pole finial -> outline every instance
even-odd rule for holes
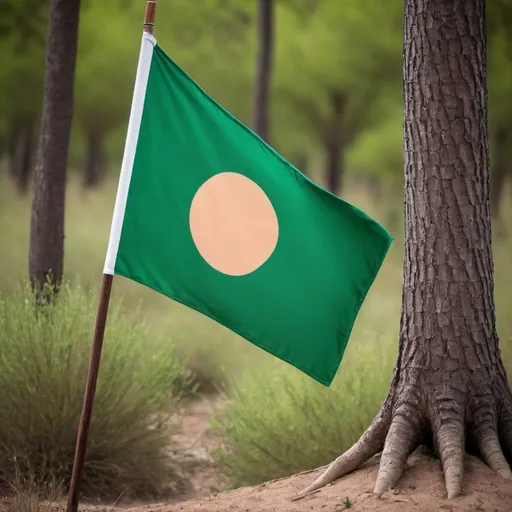
[[[143,28],[144,32],[153,33],[155,18],[156,0],[148,0],[146,6]]]

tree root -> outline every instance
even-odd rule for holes
[[[464,400],[455,400],[453,394],[445,389],[442,394],[433,394],[430,404],[419,404],[417,396],[403,396],[400,392],[395,395],[399,397],[394,404],[393,394],[389,395],[381,410],[371,425],[356,443],[346,452],[331,463],[322,475],[292,498],[292,502],[301,499],[353,471],[373,456],[382,451],[379,470],[374,493],[380,495],[389,490],[395,485],[406,467],[408,457],[419,444],[421,436],[427,429],[433,433],[434,447],[441,460],[448,500],[460,495],[462,488],[466,434],[471,435],[483,459],[491,469],[504,478],[512,479],[512,471],[504,455],[502,447],[512,454],[512,406],[498,409],[497,404],[485,397],[471,415],[472,420],[470,424],[466,424],[466,410],[462,404]],[[418,412],[427,410],[428,414],[423,416]]]
[[[377,453],[381,451],[385,441],[385,437],[391,422],[391,403],[387,399],[381,410],[370,426],[356,443],[346,452],[331,463],[323,474],[309,486],[292,498],[292,501],[296,501],[310,494],[358,468],[362,464]]]
[[[500,405],[499,428],[499,438],[502,444],[508,453],[509,457],[509,462],[512,466],[512,396],[509,400],[503,401]]]

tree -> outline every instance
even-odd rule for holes
[[[491,178],[491,214],[497,221],[500,216],[502,199],[506,184],[512,174],[512,169],[510,165],[512,134],[512,110],[509,99],[512,94],[512,43],[509,33],[512,20],[512,2],[508,0],[495,0],[488,6],[488,13],[489,61],[488,69],[489,83],[489,97],[490,142],[492,159]]]
[[[500,354],[495,322],[489,193],[485,19],[485,0],[448,1],[428,0],[405,0],[404,55],[405,257],[399,353],[389,394],[373,423],[354,446],[339,458],[299,496],[319,488],[353,470],[377,452],[382,452],[375,492],[381,494],[393,487],[405,469],[407,458],[418,444],[431,441],[442,462],[448,498],[454,498],[461,493],[464,451],[476,449],[491,468],[504,477],[512,475],[502,451],[512,452],[512,397]]]
[[[75,81],[76,86],[74,119],[85,139],[83,173],[82,183],[86,188],[97,186],[104,176],[106,169],[105,143],[107,138],[115,129],[120,128],[125,132],[136,69],[137,46],[140,42],[136,29],[140,27],[140,4],[135,17],[126,6],[124,10],[116,3],[105,4],[96,0],[90,0],[83,6],[80,16],[80,36]],[[96,30],[105,19],[109,19],[109,29],[100,31]],[[125,37],[133,31],[133,36]]]
[[[19,192],[24,194],[27,190],[34,158],[37,126],[40,115],[42,94],[34,94],[34,91],[42,91],[44,68],[44,35],[48,21],[43,19],[43,14],[46,10],[46,2],[30,0],[20,6],[10,0],[2,7],[11,26],[0,32],[0,51],[2,63],[0,70],[0,87],[2,94],[0,101],[0,115],[3,119],[9,157],[10,174]],[[4,24],[0,21],[0,27]]]
[[[290,116],[284,117],[281,131],[290,132],[294,135],[299,127],[307,133],[310,139],[315,140],[325,159],[325,186],[334,193],[339,193],[343,183],[346,153],[363,129],[375,122],[375,103],[389,85],[396,86],[400,79],[400,21],[396,2],[390,5],[374,0],[347,0],[343,2],[319,2],[310,6],[315,8],[307,16],[287,6],[281,8],[279,19],[280,44],[277,49],[276,62],[277,103],[289,103],[295,111],[294,122],[290,122]]]
[[[255,79],[253,109],[253,123],[254,129],[264,140],[268,140],[269,136],[269,94],[272,59],[273,35],[273,4],[274,0],[258,0],[258,6],[259,43]]]
[[[49,34],[47,43],[43,107],[34,184],[35,188],[32,205],[29,262],[30,280],[41,291],[50,274],[53,285],[59,285],[62,278],[64,243],[64,215],[67,159],[73,108],[73,94],[80,0],[52,0],[51,4]]]

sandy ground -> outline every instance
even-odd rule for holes
[[[308,472],[256,486],[230,491],[207,498],[172,504],[149,505],[142,508],[131,508],[129,512],[226,512],[230,511],[251,512],[304,512],[317,511],[334,512],[347,509],[369,512],[385,511],[394,512],[449,512],[512,512],[512,482],[504,480],[496,475],[483,463],[472,457],[467,457],[466,462],[463,495],[457,499],[448,501],[445,497],[445,491],[439,462],[426,452],[413,453],[409,461],[409,468],[394,490],[378,498],[372,493],[379,462],[375,459],[368,462],[362,469],[299,501],[291,501],[292,496],[316,477],[320,471]]]
[[[168,498],[165,503],[174,503],[211,496],[228,488],[229,482],[228,478],[220,472],[218,465],[212,455],[212,451],[222,445],[222,440],[215,434],[210,425],[211,420],[216,410],[224,405],[226,401],[214,395],[207,396],[185,403],[178,415],[181,419],[180,431],[172,437],[168,450],[168,455],[186,483],[186,489],[179,494]],[[115,508],[128,508],[141,509],[150,503],[146,501],[120,500]],[[86,509],[87,504],[83,504]]]
[[[173,437],[169,454],[181,467],[189,485],[185,494],[177,496],[165,503],[151,504],[140,502],[119,503],[114,507],[106,505],[98,506],[82,502],[79,512],[295,512],[309,512],[314,511],[337,512],[349,509],[356,511],[373,512],[512,512],[512,481],[503,480],[492,472],[484,463],[473,457],[466,457],[463,495],[449,502],[445,497],[445,490],[439,461],[426,450],[419,450],[410,457],[408,469],[393,491],[378,498],[372,493],[378,468],[378,459],[374,458],[360,470],[298,501],[290,500],[296,493],[310,483],[321,473],[320,469],[269,482],[257,486],[222,492],[229,484],[227,478],[222,475],[210,454],[210,448],[220,446],[220,441],[211,430],[209,423],[215,409],[223,404],[217,398],[211,397],[187,405],[180,432]],[[65,502],[49,508],[47,512],[65,512]]]

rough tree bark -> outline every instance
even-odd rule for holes
[[[64,223],[64,211],[67,162],[73,103],[73,94],[80,0],[52,0],[51,5],[49,36],[47,44],[43,108],[34,181],[34,195],[32,204],[29,267],[30,278],[35,287],[41,290],[50,274],[54,285],[59,285],[62,278],[63,267]]]
[[[269,95],[273,46],[273,32],[274,18],[273,7],[274,0],[259,0],[258,5],[258,25],[259,29],[258,46],[259,44],[256,67],[255,82],[253,104],[253,126],[256,133],[263,139],[269,141]]]
[[[83,184],[85,188],[91,188],[97,186],[100,182],[103,175],[104,168],[103,137],[101,134],[94,132],[90,132],[87,137],[87,144],[85,156],[83,175]]]
[[[389,394],[373,423],[354,446],[331,464],[324,474],[296,497],[301,497],[356,469],[371,456],[382,451],[375,493],[381,494],[394,486],[405,468],[408,455],[421,443],[432,443],[442,463],[448,499],[461,493],[464,449],[476,449],[490,467],[505,478],[512,476],[503,452],[512,453],[512,397],[498,347],[493,292],[493,262],[491,248],[485,30],[485,0],[405,0],[404,49],[404,92],[405,208],[406,236],[399,354]]]

